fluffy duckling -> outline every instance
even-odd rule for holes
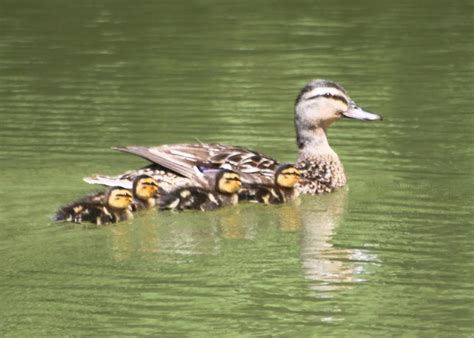
[[[300,181],[301,173],[293,164],[282,164],[277,167],[274,176],[274,185],[266,184],[251,184],[245,185],[245,189],[239,194],[239,200],[245,200],[266,204],[279,204],[288,202],[296,199],[299,195],[299,191],[296,189]]]
[[[105,192],[102,192],[86,196],[78,200],[59,209],[53,218],[56,221],[64,221],[76,223],[89,222],[100,225],[128,220],[133,218],[132,210],[133,196],[129,190],[121,187],[113,187]]]
[[[133,192],[134,200],[132,205],[133,211],[139,210],[148,209],[155,207],[157,202],[159,190],[159,186],[157,180],[147,175],[140,175],[135,178],[133,182],[133,186],[132,190]]]
[[[205,211],[214,210],[221,207],[234,205],[238,203],[238,192],[241,187],[240,175],[232,170],[223,169],[217,170],[210,170],[205,173],[208,179],[208,187],[195,186],[183,187],[174,190],[161,196],[159,204],[159,209],[183,210],[188,209]]]

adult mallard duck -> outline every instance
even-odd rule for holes
[[[296,166],[301,172],[301,180],[299,190],[304,193],[315,194],[330,192],[347,184],[343,166],[338,156],[329,145],[326,131],[332,123],[341,118],[345,118],[369,121],[383,120],[381,116],[364,111],[350,98],[344,88],[335,82],[327,80],[313,80],[303,87],[296,99],[295,110],[296,139],[299,152]],[[279,164],[278,161],[266,155],[244,148],[219,144],[188,144],[164,145],[153,147],[132,146],[115,148],[116,150],[140,156],[152,162],[150,166],[113,177],[101,176],[94,176],[85,178],[86,183],[114,185],[120,182],[131,181],[138,175],[145,174],[152,176],[163,182],[165,189],[178,185],[189,183],[193,172],[193,167],[202,166],[218,168],[225,164],[240,173],[243,183],[255,183],[272,184],[275,172]]]
[[[240,175],[234,171],[221,168],[217,170],[212,169],[205,172],[198,180],[202,183],[198,186],[190,186],[180,187],[173,190],[160,196],[159,207],[162,210],[170,209],[171,210],[183,210],[188,209],[206,211],[214,210],[222,207],[234,205],[238,203],[238,193],[241,187]]]
[[[68,205],[61,207],[53,217],[54,221],[63,221],[77,223],[88,222],[100,225],[111,223],[115,223],[133,218],[132,211],[133,195],[129,190],[121,187],[112,187],[106,191],[88,195]]]
[[[254,183],[245,185],[241,192],[239,194],[239,200],[255,202],[266,204],[279,204],[289,202],[294,200],[299,196],[299,192],[297,189],[301,174],[299,170],[292,164],[281,164],[275,171],[273,184],[264,184]]]

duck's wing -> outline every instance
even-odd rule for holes
[[[182,176],[187,177],[191,179],[195,178],[196,174],[193,163],[195,160],[195,158],[187,158],[184,156],[177,156],[172,153],[174,152],[167,151],[161,147],[154,147],[150,148],[137,146],[132,146],[128,147],[116,147],[112,149],[136,155],[148,160],[174,172]]]
[[[195,179],[196,175],[194,168],[204,166],[208,168],[220,168],[225,165],[230,166],[231,169],[239,172],[243,182],[254,183],[269,183],[273,182],[274,173],[279,163],[272,158],[263,154],[244,148],[219,144],[210,144],[200,143],[198,144],[185,144],[163,145],[155,147],[143,147],[137,146],[119,147],[113,148],[116,150],[136,155],[155,163],[162,167],[187,178],[191,179]]]
[[[115,177],[99,175],[88,176],[82,179],[87,183],[92,184],[98,184],[111,187],[112,186],[119,186],[126,189],[132,190],[133,188],[133,178],[130,180],[119,176]]]
[[[114,176],[94,175],[83,178],[84,181],[90,184],[96,184],[108,186],[120,186],[127,189],[132,189],[134,179],[138,176],[143,175],[147,175],[157,180],[161,189],[168,191],[176,187],[190,184],[192,180],[165,169],[161,166],[156,164],[152,164],[148,166],[140,169],[128,171],[122,174]]]

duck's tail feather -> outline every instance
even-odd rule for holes
[[[126,147],[113,147],[112,149],[123,152],[139,156],[150,161],[159,165],[187,178],[191,179],[195,178],[194,165],[195,158],[191,155],[184,152],[179,156],[174,155],[160,147],[154,147],[150,148],[137,146],[130,146]],[[191,156],[193,160],[191,162],[188,158],[186,161],[183,157],[184,155]]]
[[[130,191],[133,187],[133,182],[128,180],[123,180],[106,176],[98,175],[94,175],[87,177],[83,178],[84,181],[89,184],[95,184],[107,186],[111,187],[118,186],[126,189],[130,189]]]

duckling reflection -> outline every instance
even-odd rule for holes
[[[221,208],[213,212],[179,213],[158,212],[142,213],[136,216],[133,227],[127,226],[127,224],[114,227],[110,233],[110,245],[112,257],[118,261],[125,261],[139,257],[140,260],[169,260],[173,262],[187,261],[189,256],[216,255],[222,251],[222,240],[227,239],[231,240],[252,239],[255,232],[254,223],[249,225],[241,218],[240,208]]]
[[[219,218],[215,219],[215,223],[218,229],[220,237],[226,239],[252,239],[251,234],[248,230],[248,228],[243,221],[240,208],[228,208],[219,213]]]
[[[108,241],[112,257],[117,261],[126,261],[132,259],[137,259],[140,261],[152,261],[157,259],[157,255],[161,250],[161,240],[159,236],[161,223],[159,221],[161,215],[154,212],[146,212],[137,214],[132,225],[121,223],[111,228]]]
[[[282,231],[287,232],[291,232],[300,231],[302,228],[302,223],[300,217],[300,209],[301,201],[299,200],[288,203],[282,205],[275,209],[275,213],[277,214],[279,222],[279,226]]]
[[[113,227],[111,233],[111,239],[112,243],[111,244],[112,254],[115,260],[120,262],[129,260],[132,252],[131,247],[131,227],[118,225],[120,226]]]

